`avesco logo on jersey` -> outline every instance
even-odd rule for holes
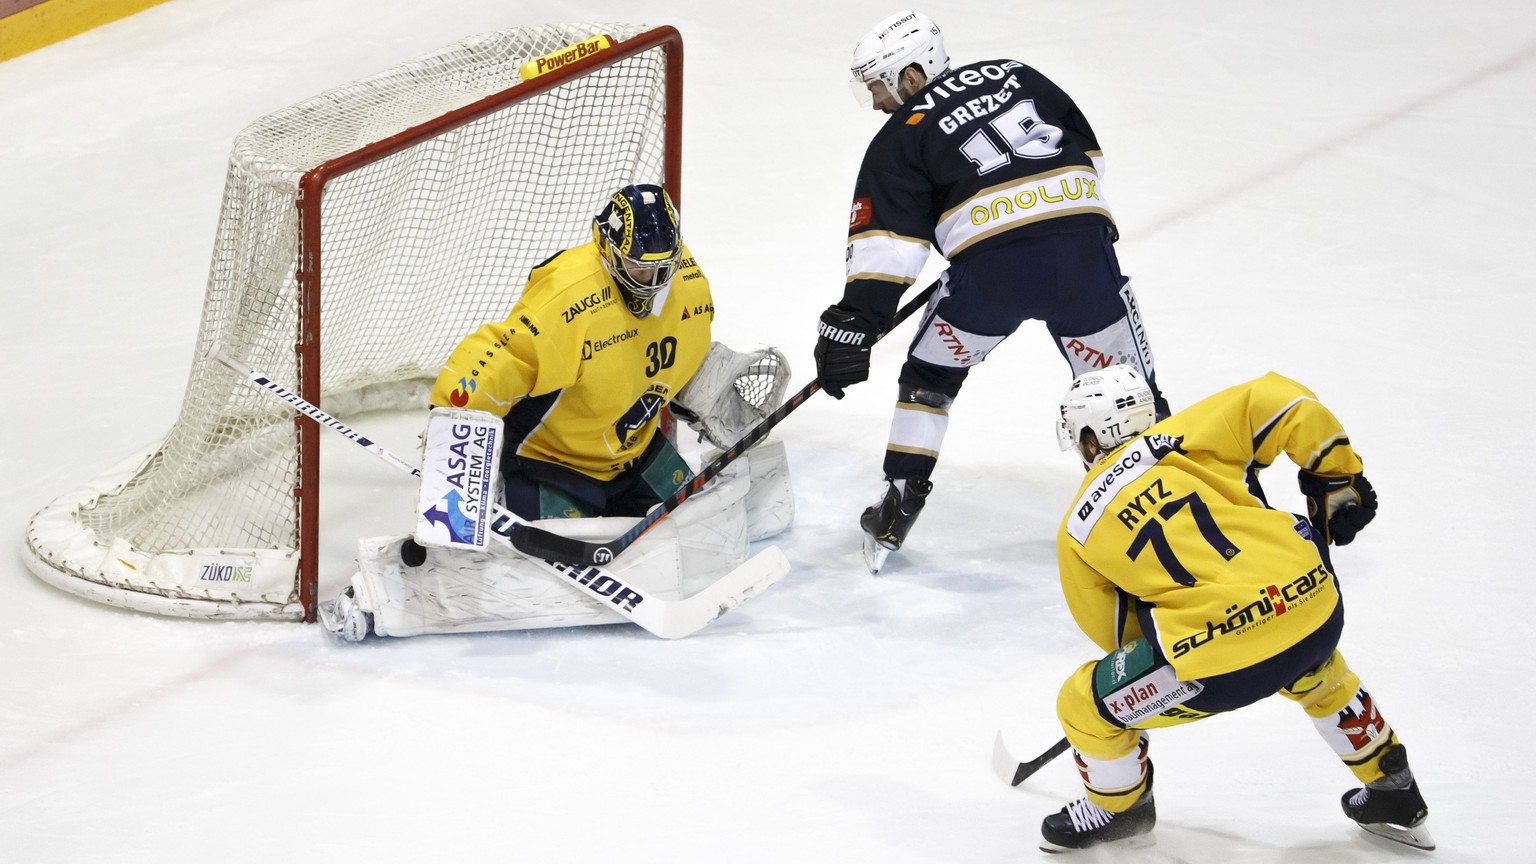
[[[1065,525],[1068,534],[1080,544],[1085,544],[1088,536],[1106,510],[1098,506],[1100,502],[1112,500],[1122,486],[1133,483],[1168,453],[1178,451],[1176,442],[1170,443],[1165,436],[1158,436],[1156,441],[1143,436],[1124,446],[1111,461],[1099,463],[1102,467],[1088,482],[1074,505]]]
[[[1150,455],[1144,448],[1134,448],[1106,467],[1098,477],[1096,483],[1087,491],[1076,512],[1076,519],[1086,520],[1095,510],[1100,499],[1111,492],[1117,483],[1130,472],[1132,478],[1140,475],[1143,469],[1142,463]]]
[[[1244,606],[1233,605],[1224,610],[1227,617],[1217,621],[1207,621],[1203,629],[1172,644],[1173,657],[1177,658],[1210,643],[1217,637],[1240,633],[1268,623],[1281,615],[1314,599],[1330,581],[1332,575],[1320,564],[1286,585],[1269,585],[1257,590],[1260,598]]]

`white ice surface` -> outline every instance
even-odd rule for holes
[[[900,347],[877,348],[874,378],[840,402],[819,395],[782,424],[799,494],[799,525],[780,540],[796,567],[781,584],[689,640],[665,643],[629,626],[332,644],[313,625],[174,621],[91,604],[37,581],[14,554],[0,564],[0,859],[7,862],[528,861],[593,862],[1008,862],[1037,859],[1038,820],[1080,791],[1065,758],[1014,791],[989,773],[994,731],[1029,756],[1058,739],[1053,697],[1063,676],[1096,653],[1067,617],[1054,576],[1053,532],[1081,470],[1055,446],[1050,420],[1069,373],[1033,323],[991,355],[958,400],[930,506],[906,550],[873,579],[860,566],[856,513],[876,495]],[[1525,650],[1530,600],[1523,452],[1536,421],[1523,359],[1531,354],[1536,63],[1536,6],[1519,2],[1108,2],[927,5],[958,61],[1011,56],[1038,67],[1079,99],[1106,148],[1121,260],[1143,303],[1164,387],[1176,407],[1272,368],[1309,384],[1346,423],[1382,499],[1379,519],[1337,558],[1350,609],[1342,647],[1410,748],[1444,862],[1526,862],[1534,757],[1522,730],[1536,707]],[[684,225],[716,290],[720,339],[780,345],[809,381],[814,319],[841,291],[843,230],[854,169],[880,117],[857,110],[843,81],[853,43],[891,8],[881,4],[443,0],[177,0],[0,66],[0,357],[5,358],[1,520],[18,546],[29,515],[165,432],[177,412],[191,356],[230,140],[255,117],[474,33],[555,20],[628,20],[677,25],[687,42]],[[1363,864],[1425,857],[1367,836],[1339,814],[1337,795],[1353,782],[1295,707],[1279,700],[1154,737],[1160,821],[1147,861]],[[344,583],[356,535],[404,531],[410,491],[386,468],[345,443],[326,450],[324,594]],[[1280,504],[1295,493],[1283,464],[1267,484]],[[379,436],[395,447],[415,434],[378,417]]]

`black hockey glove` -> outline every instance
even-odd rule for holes
[[[837,399],[843,398],[845,387],[867,380],[869,376],[870,350],[880,333],[880,328],[870,320],[866,314],[834,304],[823,313],[818,324],[818,340],[814,353],[819,383],[822,389]]]
[[[1378,504],[1377,496],[1368,480],[1361,474],[1337,476],[1321,475],[1302,469],[1298,475],[1298,484],[1308,503],[1308,517],[1314,529],[1320,532],[1325,541],[1341,546],[1349,544],[1360,530],[1370,523],[1375,516]]]

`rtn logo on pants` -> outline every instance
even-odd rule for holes
[[[1073,338],[1065,341],[1066,349],[1089,365],[1101,368],[1106,368],[1116,363],[1115,358],[1089,346],[1078,339]]]
[[[973,333],[956,326],[936,316],[920,337],[912,352],[912,356],[922,361],[936,365],[964,368],[981,363],[994,348],[1007,337]]]

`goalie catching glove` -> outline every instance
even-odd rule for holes
[[[1298,475],[1298,485],[1307,499],[1309,521],[1327,542],[1342,546],[1352,542],[1359,530],[1371,522],[1377,511],[1377,496],[1368,480],[1361,474],[1331,476],[1318,474],[1302,469]]]
[[[671,402],[672,412],[715,446],[723,449],[730,448],[774,411],[784,399],[791,372],[786,358],[778,349],[766,346],[739,353],[720,342],[713,342],[700,367]]]
[[[843,399],[845,387],[868,380],[871,348],[882,332],[882,328],[865,313],[834,304],[823,313],[818,323],[818,341],[814,351],[818,377],[822,389],[837,399]]]

